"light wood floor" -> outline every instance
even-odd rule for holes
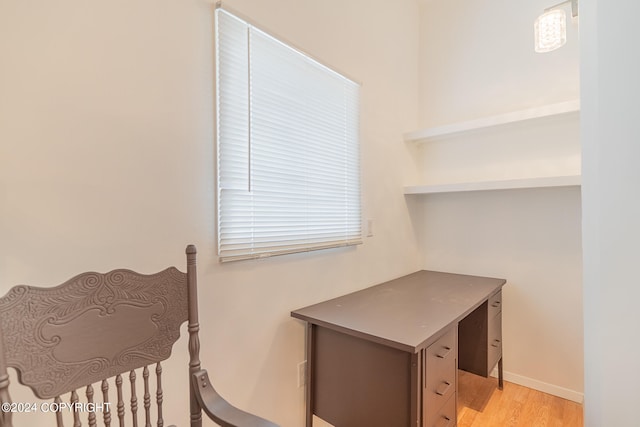
[[[503,391],[497,389],[497,379],[480,377],[463,371],[458,371],[458,427],[583,427],[583,414],[582,405],[577,403],[511,383],[505,381]]]

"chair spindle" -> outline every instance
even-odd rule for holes
[[[131,400],[130,398],[132,417],[133,427],[138,427],[137,418],[137,411],[138,407],[137,402],[136,388],[135,386],[136,374],[134,370],[132,370],[129,376],[131,388]]]
[[[64,427],[63,419],[61,410],[60,405],[62,401],[59,395],[54,398],[54,403],[56,407],[56,423],[57,427]]]
[[[149,382],[149,371],[148,366],[145,366],[143,370],[144,388],[144,398],[145,420],[145,427],[151,427],[150,405],[151,397],[150,399]]]
[[[111,411],[109,407],[109,398],[108,396],[109,386],[108,382],[106,379],[102,381],[101,387],[103,395],[103,401],[106,405],[103,411],[103,419],[105,427],[110,427],[111,423]]]
[[[93,401],[94,391],[93,387],[90,383],[86,389],[86,393],[87,401],[89,405],[87,406],[93,406],[94,400]],[[96,427],[96,417],[95,410],[89,410],[88,415],[88,419],[89,427]]]
[[[73,417],[74,421],[73,423],[73,427],[81,427],[81,423],[79,415],[79,411],[75,410],[76,406],[79,401],[79,398],[77,393],[74,389],[71,394],[71,397],[70,402],[73,408],[74,408],[73,413]]]
[[[117,399],[117,410],[119,421],[119,426],[124,427],[125,425],[124,417],[125,413],[124,408],[124,402],[122,394],[122,386],[123,382],[122,377],[119,373],[116,377]]]
[[[163,397],[162,384],[162,380],[161,376],[162,372],[162,367],[159,361],[156,366],[156,375],[157,379],[156,383],[157,385],[156,398],[158,413],[157,427],[163,427],[164,423],[162,409]]]

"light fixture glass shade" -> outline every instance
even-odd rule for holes
[[[534,25],[535,35],[535,51],[541,53],[552,51],[562,46],[566,43],[566,15],[564,10],[556,9],[544,13],[537,18]]]

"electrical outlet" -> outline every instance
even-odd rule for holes
[[[298,371],[297,380],[298,386],[299,388],[305,386],[307,382],[307,362],[306,360],[301,362],[297,364]]]

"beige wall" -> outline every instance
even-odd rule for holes
[[[582,262],[581,257],[581,201],[579,187],[416,196],[422,218],[420,234],[424,268],[505,277],[503,314],[505,379],[578,401],[582,400],[583,384]],[[544,55],[533,53],[533,21],[549,4],[542,0],[528,2],[445,0],[431,0],[422,3],[420,47],[420,122],[422,126],[434,126],[485,117],[579,98],[579,44],[577,23],[569,21],[568,42],[562,49]],[[422,145],[417,156],[423,167],[422,183],[444,183],[576,174],[580,172],[579,119],[573,116],[483,130]]]
[[[220,265],[216,260],[213,53],[212,5],[202,0],[28,1],[2,0],[0,10],[0,292],[18,283],[52,286],[80,271],[127,267],[150,273],[171,264],[184,267],[183,249],[188,242],[198,245],[202,360],[219,390],[232,402],[273,419],[285,427],[298,427],[303,421],[303,388],[297,388],[297,363],[304,359],[304,324],[289,318],[290,310],[414,271],[420,264],[416,235],[401,189],[404,180],[418,174],[408,148],[401,141],[402,132],[417,126],[418,96],[418,5],[412,0],[396,1],[392,7],[380,0],[321,1],[261,0],[229,0],[226,4],[362,83],[362,157],[364,217],[374,219],[374,233],[360,247]],[[166,368],[179,371],[167,377],[167,394],[186,404],[186,358]],[[184,425],[188,419],[186,406],[167,405],[167,420]],[[14,393],[14,401],[30,401],[27,394]],[[22,422],[39,426],[39,417]],[[184,338],[177,345],[185,349]]]
[[[296,386],[296,364],[304,359],[304,325],[288,317],[290,310],[413,271],[420,267],[506,277],[504,320],[506,378],[578,399],[582,392],[582,306],[580,240],[580,195],[577,189],[537,190],[403,198],[401,187],[426,177],[418,169],[428,161],[427,150],[400,141],[404,131],[579,98],[577,24],[571,24],[567,46],[546,56],[533,54],[533,20],[548,4],[541,0],[532,2],[432,0],[419,5],[412,0],[396,1],[392,7],[382,1],[230,0],[224,3],[362,83],[362,156],[364,217],[374,219],[374,235],[357,248],[220,265],[215,256],[214,86],[212,5],[201,0],[32,1],[2,0],[0,12],[0,292],[17,283],[52,286],[80,271],[128,267],[151,273],[171,263],[182,267],[184,245],[194,242],[199,248],[202,358],[217,386],[231,401],[291,427],[302,424],[304,391]],[[577,133],[574,124],[562,123],[552,150],[554,165],[576,168]],[[473,171],[477,180],[487,171],[474,167],[469,139],[440,152],[452,166],[467,162],[458,179]],[[541,158],[534,133],[527,134],[506,160],[515,168],[519,159]],[[185,358],[167,382],[176,398],[186,403]],[[167,419],[178,424],[186,423],[186,410],[171,404]],[[597,372],[610,362],[600,355],[591,361]],[[503,163],[488,171],[498,176],[508,169]],[[539,163],[522,164],[529,171],[541,171]],[[594,308],[601,291],[593,289],[590,299]],[[28,394],[14,394],[14,401],[29,401]]]

